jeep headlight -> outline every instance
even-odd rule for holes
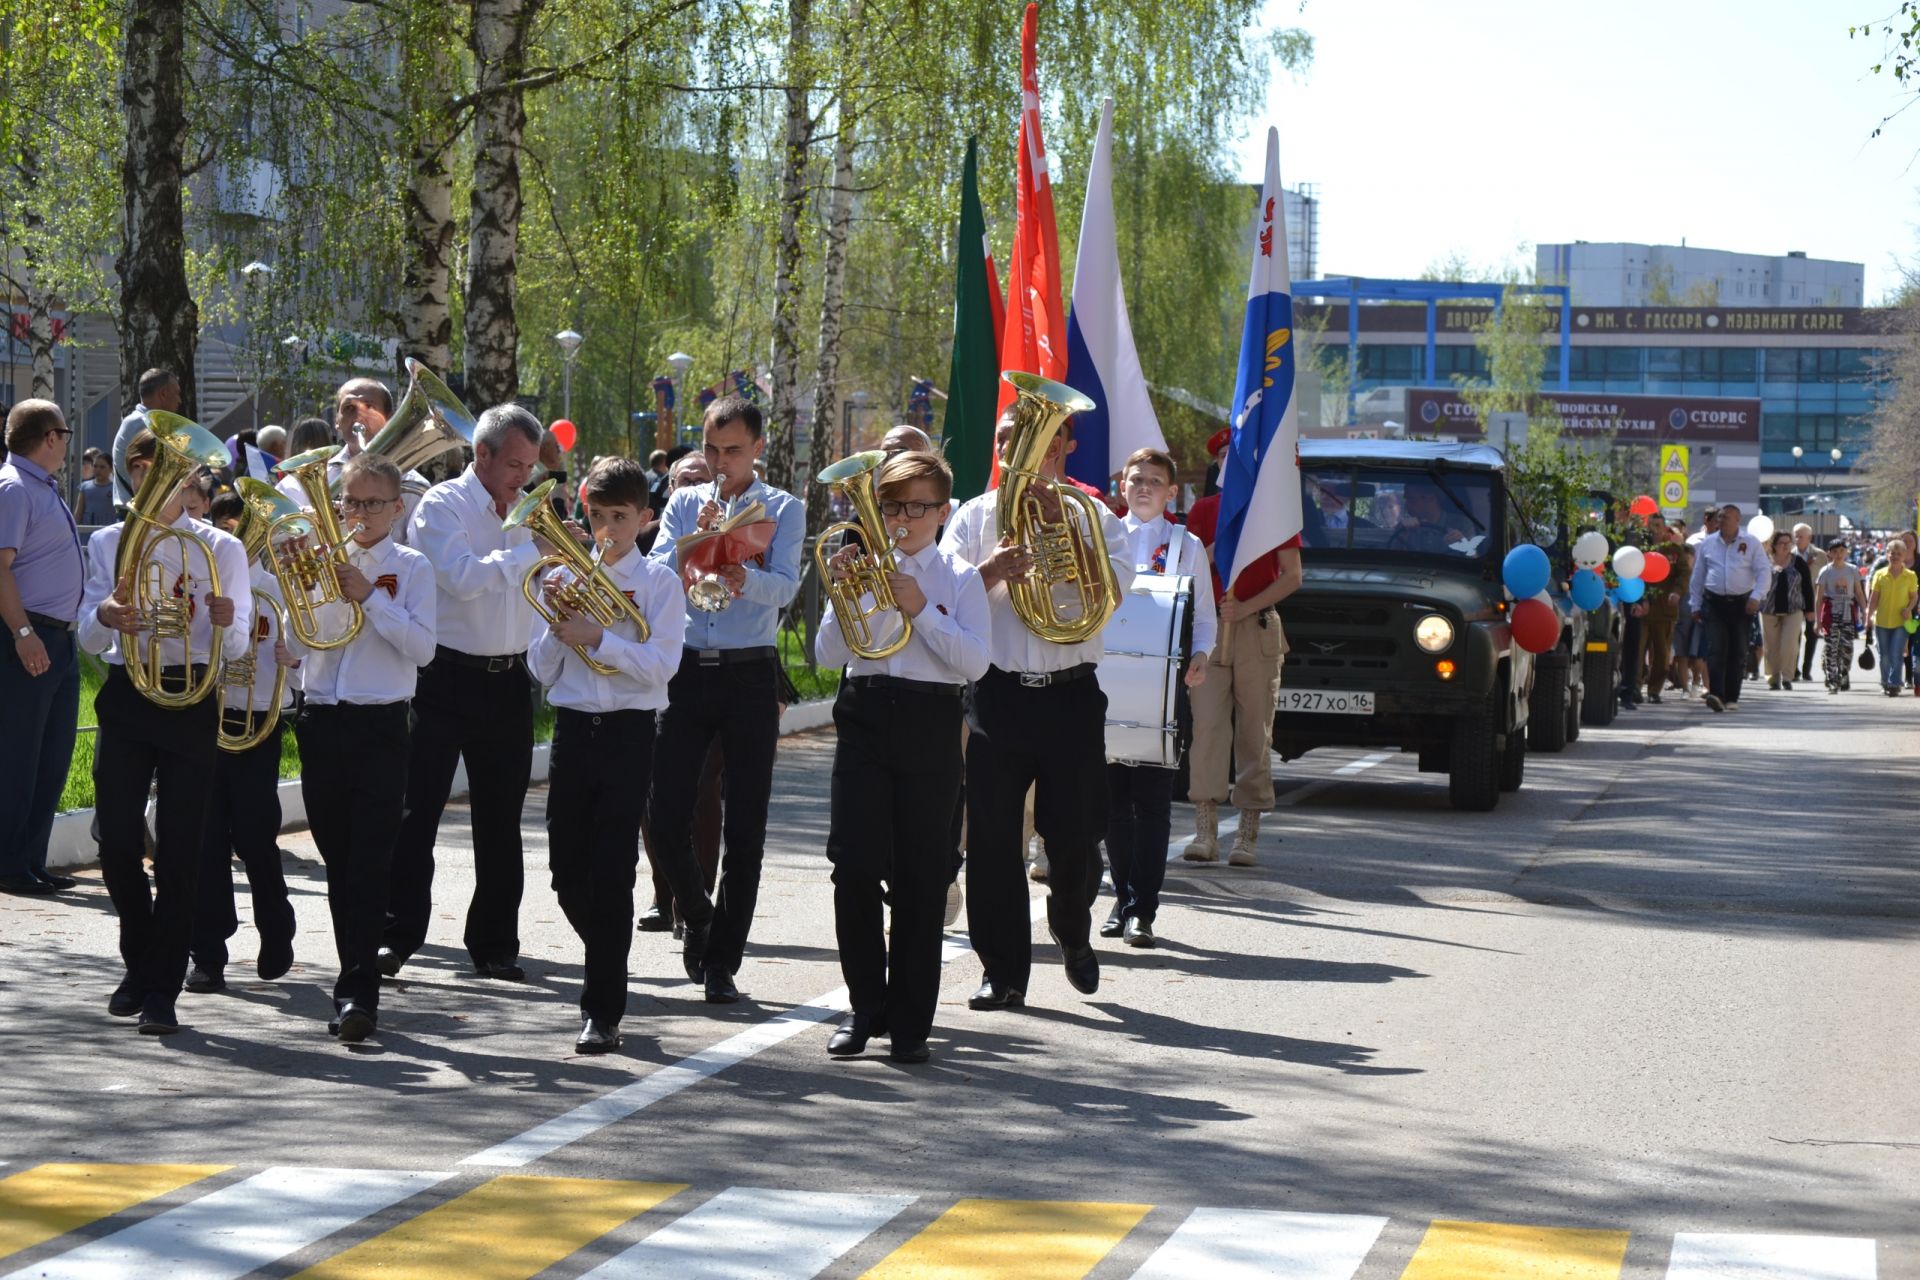
[[[1420,619],[1413,630],[1416,642],[1426,653],[1435,654],[1443,652],[1451,646],[1454,638],[1454,627],[1446,618],[1437,614],[1429,614]]]

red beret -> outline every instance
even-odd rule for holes
[[[1229,445],[1231,434],[1231,428],[1223,428],[1208,439],[1207,450],[1210,457],[1216,457]]]

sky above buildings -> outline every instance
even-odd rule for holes
[[[1456,253],[1477,268],[1533,262],[1533,244],[1586,240],[1680,244],[1759,253],[1790,251],[1864,263],[1870,304],[1898,284],[1898,263],[1920,261],[1920,106],[1889,122],[1877,140],[1872,129],[1904,101],[1889,76],[1870,74],[1883,43],[1848,37],[1847,26],[1898,8],[1896,0],[1607,0],[1306,0],[1269,0],[1268,24],[1304,26],[1316,39],[1315,63],[1305,76],[1276,78],[1242,148],[1242,177],[1260,180],[1267,123],[1280,127],[1282,181],[1319,183],[1322,201],[1321,272],[1407,277]]]

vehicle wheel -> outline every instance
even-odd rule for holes
[[[1495,745],[1494,721],[1490,708],[1477,713],[1461,716],[1453,725],[1449,754],[1449,797],[1453,808],[1469,811],[1488,811],[1497,805],[1500,787],[1499,755]]]
[[[1534,684],[1530,699],[1527,739],[1529,749],[1549,753],[1563,751],[1568,739],[1567,730],[1569,717],[1566,713],[1568,702],[1567,679],[1569,656],[1564,650],[1556,649],[1538,655],[1535,660]]]
[[[1585,686],[1581,709],[1581,720],[1586,726],[1605,727],[1615,719],[1618,702],[1617,682],[1614,678],[1614,655],[1611,644],[1607,651],[1585,654],[1584,682]]]
[[[1500,756],[1499,767],[1499,789],[1504,792],[1513,792],[1519,790],[1524,780],[1525,764],[1528,748],[1528,735],[1520,732],[1510,732],[1507,736],[1507,744]]]

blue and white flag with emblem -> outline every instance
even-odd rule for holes
[[[1214,560],[1229,587],[1240,572],[1298,535],[1302,528],[1302,496],[1299,468],[1291,287],[1276,128],[1269,129],[1264,183],[1256,222],[1244,328],[1232,406],[1231,441],[1220,479],[1221,496]]]

